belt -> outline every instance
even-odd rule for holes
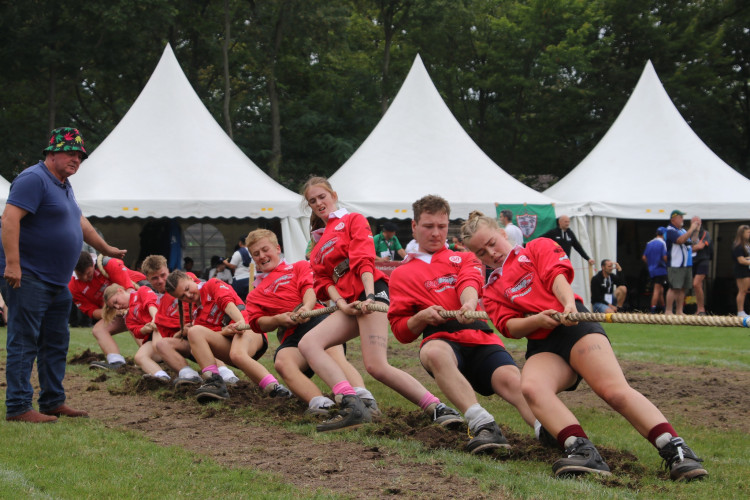
[[[349,260],[350,259],[346,258],[341,261],[338,265],[334,267],[333,272],[332,279],[335,284],[336,282],[350,270],[349,265]]]

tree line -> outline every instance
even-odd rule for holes
[[[750,176],[750,4],[745,0],[704,0],[696,2],[665,0],[92,0],[78,3],[29,0],[0,3],[0,126],[2,159],[0,174],[8,180],[38,160],[49,130],[57,126],[78,126],[92,150],[107,137],[138,96],[158,62],[166,43],[171,44],[184,72],[205,105],[238,146],[261,168],[294,191],[310,173],[330,175],[340,167],[372,131],[401,85],[416,55],[420,54],[446,104],[475,142],[502,168],[533,187],[545,188],[538,180],[561,178],[582,160],[607,131],[630,95],[648,59],[652,61],[666,90],[684,118],[711,149],[739,172]],[[138,144],[126,153],[138,162]]]

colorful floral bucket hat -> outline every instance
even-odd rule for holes
[[[50,152],[81,151],[84,160],[89,156],[85,149],[84,145],[84,141],[80,133],[77,129],[70,127],[60,127],[62,128],[57,128],[52,131],[48,147],[43,150],[43,155]]]

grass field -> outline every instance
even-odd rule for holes
[[[135,430],[111,428],[96,419],[80,420],[63,419],[54,425],[9,424],[3,420],[0,426],[0,498],[295,498],[344,498],[340,491],[311,490],[294,487],[272,471],[226,466],[200,454],[177,447],[157,445]],[[554,480],[548,463],[510,459],[502,461],[486,457],[474,457],[455,450],[428,450],[412,439],[391,439],[366,430],[319,436],[310,424],[269,419],[248,410],[237,415],[252,424],[254,419],[298,434],[318,447],[342,440],[386,449],[407,460],[428,465],[439,465],[444,475],[472,478],[477,496],[495,498],[750,498],[750,436],[746,432],[716,428],[704,419],[696,422],[688,411],[674,416],[662,409],[704,461],[711,478],[703,482],[676,484],[662,478],[659,454],[618,415],[609,410],[586,403],[572,408],[595,444],[633,454],[643,470],[615,471],[616,481],[588,478],[580,480]],[[638,377],[661,377],[665,367],[683,367],[682,374],[709,368],[714,373],[745,377],[750,373],[750,336],[745,329],[611,325],[606,328],[616,352],[623,362],[638,362]],[[392,363],[413,372],[431,390],[439,394],[436,386],[417,365],[417,344],[402,346],[393,341]],[[518,433],[529,433],[516,411],[497,398],[480,398],[480,402],[506,427]],[[411,412],[410,403],[381,385],[367,380],[381,407],[401,407]],[[72,329],[70,356],[96,347],[89,330]],[[116,338],[126,356],[133,356],[135,344],[122,334]],[[71,365],[68,371],[91,379],[96,375],[82,365]],[[511,351],[523,351],[526,341],[505,341]],[[445,497],[471,498],[465,491],[445,491]],[[373,491],[371,497],[398,497],[398,492]],[[354,363],[360,362],[358,345],[349,349]],[[5,329],[0,329],[0,345],[5,345]],[[689,374],[677,382],[690,386]],[[262,361],[270,367],[272,356],[267,354]],[[737,396],[747,399],[746,392]]]

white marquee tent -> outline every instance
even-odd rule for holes
[[[478,209],[489,215],[495,214],[495,203],[512,204],[551,204],[553,200],[519,182],[500,168],[477,146],[451,113],[432,82],[421,59],[418,55],[400,90],[386,113],[362,145],[330,179],[342,206],[372,218],[411,218],[411,204],[417,199],[427,194],[441,195],[450,202],[453,218],[464,218],[473,210]]]
[[[291,260],[304,259],[306,221],[300,209],[300,196],[278,184],[253,163],[231,140],[201,102],[182,71],[171,47],[167,45],[157,66],[147,84],[128,112],[112,132],[90,156],[72,180],[78,201],[85,216],[140,218],[152,217],[189,218],[280,218],[286,257]]]
[[[0,176],[0,201],[1,202],[3,209],[9,193],[10,184],[4,177]]]

